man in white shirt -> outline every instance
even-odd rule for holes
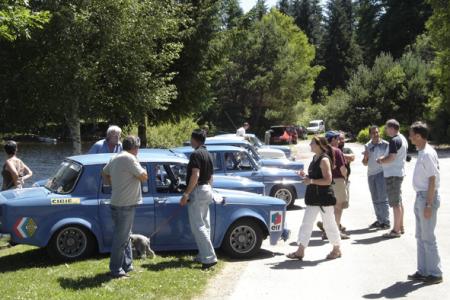
[[[250,127],[249,123],[245,122],[242,127],[241,126],[238,130],[237,128],[236,135],[238,136],[245,137],[246,133],[246,129],[247,131]]]
[[[437,211],[440,205],[440,199],[438,191],[440,183],[440,174],[438,157],[436,151],[427,143],[428,133],[427,125],[421,122],[416,122],[410,126],[409,136],[411,141],[418,148],[418,155],[413,177],[413,186],[416,193],[416,198],[414,210],[416,220],[417,258],[417,272],[407,277],[411,280],[421,281],[427,284],[436,284],[443,282],[440,259],[434,232],[437,220]]]

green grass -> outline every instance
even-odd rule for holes
[[[208,279],[218,272],[224,263],[219,263],[214,271],[201,271],[199,264],[192,262],[193,256],[187,253],[159,256],[155,259],[135,260],[134,265],[135,269],[129,279],[113,280],[108,275],[109,256],[100,255],[88,260],[66,263],[55,263],[50,261],[44,250],[29,246],[20,245],[0,250],[0,291],[1,299],[132,299],[189,299],[201,293],[206,285]]]

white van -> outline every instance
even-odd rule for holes
[[[311,121],[310,121],[307,127],[307,129],[308,133],[312,133],[315,134],[323,132],[325,132],[325,125],[323,120],[313,120]]]

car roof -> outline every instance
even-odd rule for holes
[[[230,151],[244,151],[242,148],[233,146],[223,145],[218,145],[216,146],[212,145],[208,146],[207,144],[207,150],[213,152]],[[184,146],[186,147],[179,147],[170,149],[176,152],[187,153],[192,152],[195,150],[193,148],[189,146]]]
[[[323,122],[323,120],[312,120],[309,122]]]
[[[167,162],[186,163],[188,162],[187,158],[179,156],[175,153],[168,149],[140,149],[138,154],[138,158],[140,162]],[[105,164],[109,162],[112,157],[116,155],[115,153],[108,153],[106,154],[92,154],[80,155],[68,157],[68,159],[75,161],[83,165],[90,165]]]
[[[243,138],[238,138],[240,137],[234,138],[230,138],[214,137],[210,137],[212,138],[207,138],[205,142],[206,145],[220,145],[230,143],[230,144],[234,144],[249,145],[250,143],[246,140]]]
[[[271,126],[271,128],[281,128],[290,127],[294,127],[294,125],[273,125],[275,126]]]

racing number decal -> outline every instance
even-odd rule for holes
[[[283,216],[283,212],[281,211],[271,211],[270,214],[270,226],[269,228],[271,232],[276,231],[282,231]]]
[[[52,198],[51,201],[51,205],[67,205],[80,204],[80,198]]]

